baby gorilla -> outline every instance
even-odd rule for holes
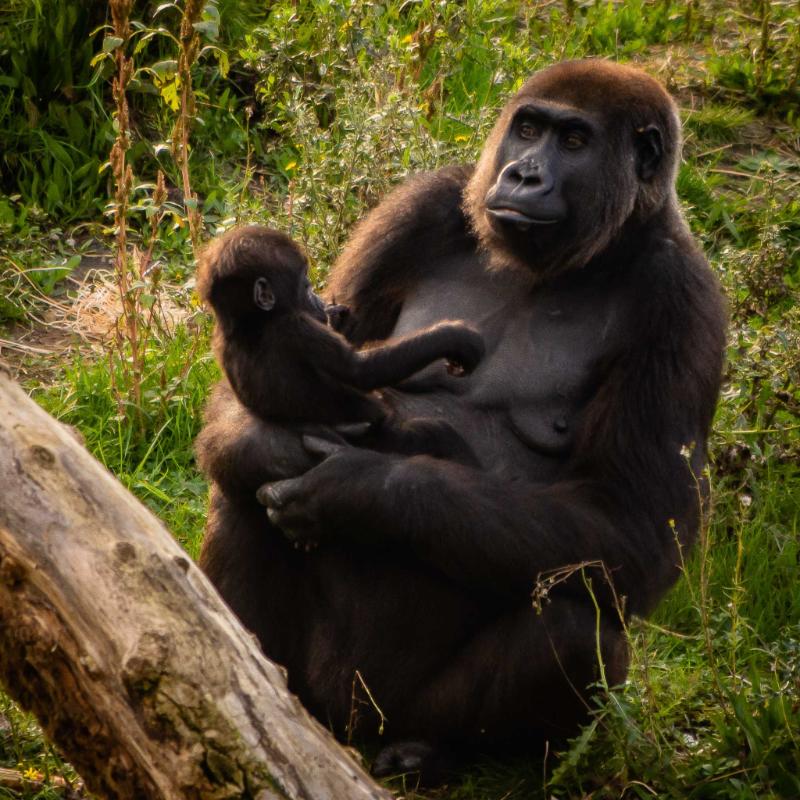
[[[300,248],[286,235],[267,228],[252,226],[230,231],[212,242],[201,257],[197,277],[197,292],[212,307],[217,323],[214,335],[214,350],[240,402],[260,418],[276,421],[333,425],[368,421],[375,433],[379,427],[381,446],[405,453],[424,453],[473,463],[472,450],[448,422],[432,419],[399,420],[371,390],[397,384],[438,359],[445,358],[458,374],[472,372],[484,355],[484,343],[479,333],[462,322],[444,322],[389,343],[358,351],[329,326],[324,303],[314,292],[307,277],[307,262]]]

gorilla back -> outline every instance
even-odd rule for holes
[[[344,332],[354,344],[406,333],[448,318],[468,319],[484,337],[487,355],[472,375],[457,379],[435,364],[386,397],[406,414],[445,418],[471,446],[479,463],[473,466],[423,455],[409,457],[348,446],[312,446],[324,459],[304,458],[299,436],[251,418],[222,387],[211,406],[197,447],[201,464],[214,483],[210,521],[200,562],[231,606],[258,635],[267,654],[288,667],[290,685],[316,714],[342,734],[377,738],[379,706],[389,744],[376,762],[377,772],[431,767],[441,749],[502,747],[572,734],[587,714],[587,687],[600,676],[596,633],[609,682],[624,679],[628,657],[621,624],[629,614],[646,614],[679,575],[680,548],[692,544],[699,524],[705,444],[720,384],[725,320],[719,288],[681,217],[674,188],[681,139],[675,107],[666,92],[643,72],[602,61],[562,63],[535,75],[505,107],[475,169],[450,168],[409,180],[375,209],[357,229],[331,275],[329,298],[352,309]],[[321,543],[311,555],[295,552],[280,531]],[[539,614],[532,608],[531,593],[544,577],[555,576]],[[252,494],[264,482],[261,496],[277,528],[268,523]]]

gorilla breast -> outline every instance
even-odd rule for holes
[[[588,399],[599,365],[619,344],[624,305],[618,283],[590,273],[571,273],[532,292],[525,277],[511,271],[489,272],[481,255],[467,260],[461,257],[435,277],[422,281],[403,306],[395,331],[396,336],[443,319],[467,318],[479,330],[486,344],[485,358],[471,375],[458,378],[449,375],[442,365],[433,365],[400,386],[402,393],[392,393],[394,403],[411,416],[445,416],[461,434],[468,437],[483,468],[509,476],[535,473],[542,481],[570,454],[582,407]],[[525,303],[518,302],[521,294],[529,296]]]

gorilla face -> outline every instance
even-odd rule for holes
[[[632,80],[628,69],[596,62],[556,66],[537,75],[523,87],[501,115],[467,189],[465,209],[493,267],[522,268],[540,277],[583,266],[596,254],[606,249],[630,219],[641,222],[674,198],[673,180],[680,142],[673,102],[655,82],[640,74]]]
[[[523,232],[533,229],[532,235],[537,235],[546,228],[564,223],[576,209],[570,209],[567,194],[582,197],[593,194],[597,177],[592,167],[598,160],[597,125],[592,123],[586,115],[581,115],[544,103],[525,105],[518,110],[498,151],[497,178],[485,197],[486,210],[492,224],[511,227]]]

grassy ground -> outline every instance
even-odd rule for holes
[[[688,559],[684,576],[651,620],[632,624],[633,668],[626,686],[602,693],[594,720],[569,747],[542,759],[481,763],[435,797],[463,800],[511,798],[800,798],[800,193],[800,10],[796,1],[674,2],[431,2],[274,2],[268,16],[254,3],[208,2],[202,24],[204,53],[194,70],[199,120],[193,125],[191,172],[208,236],[237,221],[258,220],[285,230],[307,246],[319,284],[356,218],[407,173],[474,158],[501,102],[532,70],[567,57],[602,56],[640,64],[664,81],[681,104],[687,142],[678,185],[686,214],[728,292],[732,318],[728,372],[711,447],[714,502],[701,544]],[[194,556],[202,534],[206,486],[196,471],[191,450],[205,397],[218,372],[208,353],[208,322],[192,298],[192,261],[178,167],[171,154],[175,80],[173,43],[158,27],[175,30],[175,9],[142,16],[134,59],[139,72],[131,96],[135,185],[129,218],[132,242],[156,245],[138,290],[145,335],[134,375],[125,337],[113,326],[120,304],[109,268],[108,171],[100,169],[114,136],[108,85],[110,61],[92,57],[115,44],[92,30],[106,19],[105,4],[12,3],[0,18],[0,353],[47,410],[80,429],[91,451],[163,519]],[[0,798],[64,796],[53,776],[72,776],[26,716],[0,695],[0,766],[43,778],[21,790],[0,787]],[[159,168],[167,175],[168,197],[159,201],[153,185]]]

